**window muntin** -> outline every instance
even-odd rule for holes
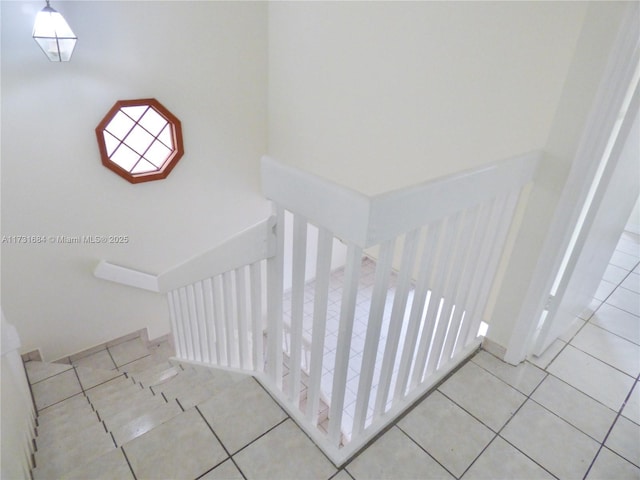
[[[103,165],[133,183],[165,178],[183,154],[181,126],[180,121],[155,99],[118,101],[95,130],[97,135]]]

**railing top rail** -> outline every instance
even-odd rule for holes
[[[215,276],[242,266],[251,264],[271,257],[276,254],[273,230],[276,218],[272,216],[245,230],[231,237],[220,244],[200,254],[169,270],[158,275],[158,290],[163,293],[194,282]]]
[[[416,185],[372,196],[368,196],[330,181],[281,163],[267,156],[262,158],[262,186],[265,196],[285,208],[306,217],[309,221],[329,229],[337,236],[362,247],[372,246],[436,220],[494,197],[498,193],[519,189],[533,179],[541,153],[533,152],[471,170],[435,179]]]

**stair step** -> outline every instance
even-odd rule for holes
[[[139,398],[126,407],[110,414],[106,410],[104,416],[102,412],[100,413],[100,417],[109,431],[110,431],[133,420],[148,411],[158,406],[166,403],[165,399],[159,395],[150,395],[143,398]]]
[[[135,419],[123,425],[116,428],[111,432],[116,442],[117,446],[121,446],[125,443],[149,431],[183,412],[177,402],[173,401],[155,407],[151,410]]]
[[[36,467],[32,471],[34,480],[50,480],[54,478],[59,478],[65,473],[89,462],[93,459],[102,455],[116,448],[110,435],[103,430],[103,433],[96,436],[90,441],[83,442],[71,448],[46,455],[40,455],[36,451]]]
[[[84,430],[70,437],[69,439],[51,444],[43,450],[38,450],[35,454],[36,467],[33,471],[34,480],[57,478],[66,472],[95,458],[115,448],[111,435],[106,432],[102,424],[96,424],[96,426]]]
[[[218,371],[211,380],[190,386],[190,388],[175,392],[163,392],[167,398],[176,398],[182,407],[186,410],[195,406],[220,393],[230,386],[242,381],[250,377],[249,375]]]
[[[58,455],[63,451],[74,448],[83,443],[92,442],[94,438],[103,436],[108,434],[103,424],[97,420],[91,424],[82,428],[72,429],[65,435],[57,435],[52,431],[47,431],[48,441],[37,442],[36,460]]]
[[[166,381],[174,377],[179,374],[183,370],[179,367],[172,366],[174,367],[165,368],[164,370],[156,371],[154,369],[150,371],[146,371],[139,375],[133,375],[133,379],[140,384],[145,387],[149,387],[153,385],[157,385]]]
[[[164,382],[156,384],[151,387],[154,392],[158,393],[163,392],[167,398],[175,392],[199,383],[208,381],[214,378],[212,376],[209,372],[202,372],[189,369],[182,371],[177,375],[168,379]]]
[[[74,414],[60,421],[47,423],[38,427],[38,434],[36,438],[36,444],[40,450],[44,445],[64,439],[83,429],[87,428],[100,423],[99,418],[95,411],[82,409]]]
[[[124,376],[120,376],[116,378],[104,383],[87,390],[85,392],[89,399],[95,398],[103,396],[108,396],[110,393],[118,391],[123,387],[130,385],[136,385],[133,380]]]
[[[123,373],[116,370],[107,370],[76,366],[76,371],[81,384],[85,391],[94,387],[105,383],[116,378],[124,375]]]
[[[125,410],[139,402],[145,402],[150,398],[154,397],[153,393],[148,389],[143,389],[136,385],[136,389],[127,389],[121,392],[111,394],[108,398],[102,398],[98,403],[94,405],[101,419],[103,420],[111,418],[115,415],[124,410]]]
[[[117,389],[109,389],[108,391],[98,392],[87,391],[86,393],[90,402],[96,410],[102,409],[122,399],[135,394],[143,389],[137,384],[130,383],[128,384],[122,385]]]
[[[73,368],[72,365],[66,364],[49,363],[37,361],[29,361],[24,363],[30,385],[34,384],[45,379]]]
[[[111,450],[104,454],[94,458],[90,461],[74,468],[60,477],[64,480],[134,480],[134,477],[121,448]]]
[[[51,425],[62,422],[66,422],[70,418],[79,413],[88,412],[94,412],[88,399],[84,394],[79,394],[60,402],[39,412],[37,418],[39,427],[43,427],[46,425]]]

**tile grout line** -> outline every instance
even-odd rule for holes
[[[496,431],[487,425],[480,419],[460,405],[453,399],[448,396],[443,392],[439,390],[438,391],[449,400],[485,427],[495,435],[475,458],[462,474],[459,478],[462,478],[472,466],[495,440],[498,437],[510,445],[530,460],[555,478],[559,478],[548,470],[548,469],[500,435],[501,433],[517,414],[530,399],[536,403],[531,397],[536,390],[537,390],[547,377],[549,373],[545,371],[545,375],[530,393],[528,396],[508,384],[507,385],[525,396],[525,400],[520,405],[500,428]]]
[[[640,379],[640,375],[639,375],[624,400],[611,425],[608,430],[599,447],[582,480],[586,479],[602,449],[605,447],[605,444],[609,437],[618,420],[622,416],[622,412],[627,404],[635,387],[637,386]],[[633,464],[633,463],[626,459],[626,458],[614,451],[618,455]]]
[[[240,468],[227,448],[216,433],[213,428],[210,424],[197,405],[194,408],[198,413],[210,430],[226,454],[227,458],[223,460],[209,470],[198,477],[199,478],[204,475],[213,470],[219,466],[227,460],[230,460],[241,474],[244,480],[247,480],[247,478],[243,471]],[[257,438],[251,442],[244,447],[237,451],[234,455],[241,451],[249,445],[257,440]],[[273,429],[269,429],[265,434],[272,430]]]

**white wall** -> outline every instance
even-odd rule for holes
[[[624,2],[274,2],[269,5],[269,155],[371,195],[535,150],[548,152],[536,178],[536,185],[519,215],[526,228],[513,240],[513,257],[505,265],[500,290],[495,293],[496,307],[490,314],[489,337],[499,345],[506,346],[533,272],[543,240],[566,178],[614,37],[624,12]]]
[[[129,235],[127,245],[2,244],[2,300],[5,311],[19,330],[25,351],[40,347],[46,360],[51,360],[148,326],[151,339],[169,331],[168,312],[162,296],[92,278],[92,270],[100,259],[152,273],[161,273],[267,216],[269,209],[259,190],[259,157],[266,152],[267,4],[258,2],[60,2],[53,6],[63,13],[79,38],[71,63],[50,63],[31,37],[34,17],[44,2],[1,2],[2,52],[2,235]],[[166,180],[132,185],[102,166],[93,129],[116,100],[155,97],[182,120],[185,155]]]
[[[587,6],[583,3],[563,2],[272,2],[269,7],[269,153],[275,158],[293,164],[368,194],[390,190],[544,147]]]

